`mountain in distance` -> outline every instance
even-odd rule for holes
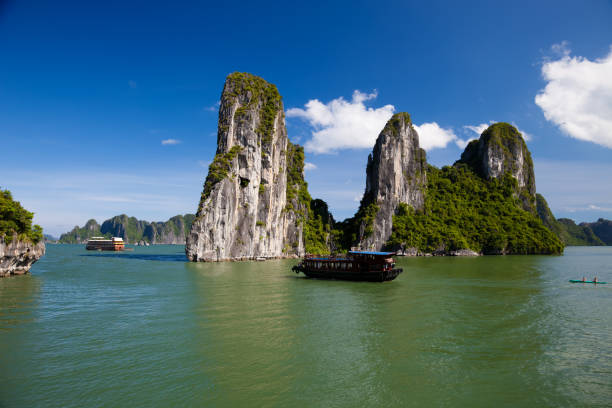
[[[547,202],[539,193],[536,198],[537,200],[537,211],[540,218],[546,227],[547,227],[557,235],[565,245],[572,246],[595,246],[612,245],[612,221],[601,218],[597,221],[592,223],[584,223],[576,224],[573,220],[566,218],[562,218],[556,219],[549,208]]]
[[[106,220],[100,225],[95,219],[89,219],[83,227],[76,226],[69,232],[62,234],[57,243],[66,243],[77,244],[86,243],[88,239],[95,236],[114,237],[122,237],[126,243],[132,244],[142,242],[153,244],[185,244],[185,238],[190,229],[195,216],[194,214],[177,215],[164,222],[152,222],[144,221],[122,214]]]
[[[43,234],[43,238],[45,243],[56,243],[58,240],[58,238],[49,234]]]

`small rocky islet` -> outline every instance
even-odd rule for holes
[[[14,200],[9,190],[0,190],[0,277],[24,274],[28,272],[32,264],[45,254],[45,246],[41,227],[37,225],[32,225],[33,214],[22,207],[20,203]]]

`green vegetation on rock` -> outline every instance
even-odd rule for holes
[[[16,234],[18,240],[29,242],[36,244],[43,239],[42,228],[38,225],[32,225],[32,220],[34,214],[24,209],[18,201],[14,201],[9,190],[0,190],[0,238],[3,238],[5,243],[10,243]]]
[[[520,203],[514,193],[517,187],[517,180],[508,174],[498,179],[486,180],[473,172],[467,165],[459,163],[454,166],[448,166],[438,169],[429,165],[427,176],[428,181],[425,197],[425,205],[423,211],[416,211],[406,205],[401,205],[393,219],[393,231],[388,243],[389,247],[412,247],[426,253],[464,249],[469,249],[487,254],[505,253],[512,254],[560,254],[564,246],[555,235],[532,213],[522,209]]]
[[[304,246],[307,253],[316,254],[328,254],[330,251],[328,243],[330,237],[332,220],[327,209],[327,204],[321,200],[312,200],[308,190],[308,185],[303,176],[304,162],[304,150],[302,146],[295,145],[288,141],[287,152],[287,177],[286,192],[287,204],[285,208],[286,211],[292,211],[296,214],[298,222],[302,223],[303,229]]]
[[[393,115],[391,119],[386,123],[385,127],[381,133],[386,133],[391,134],[395,136],[399,136],[402,122],[407,123],[412,123],[411,120],[410,114],[406,112],[401,112]]]
[[[470,142],[462,154],[460,160],[456,163],[465,163],[477,174],[484,178],[498,177],[509,172],[522,179],[523,187],[515,187],[515,192],[525,210],[536,213],[535,192],[535,177],[531,155],[520,132],[513,125],[503,122],[499,122],[488,127],[482,134],[480,139]],[[488,164],[492,159],[496,162],[501,162],[501,172],[494,168],[489,168]],[[519,164],[522,168],[518,168]]]
[[[236,115],[240,116],[253,106],[257,101],[261,100],[262,104],[259,115],[259,124],[256,131],[259,134],[264,145],[269,144],[272,139],[272,134],[274,127],[274,121],[278,113],[282,107],[282,99],[275,85],[271,84],[259,77],[249,73],[234,72],[227,77],[227,84],[232,87],[227,96],[233,98],[238,98],[245,95],[248,99],[247,104],[242,106],[237,110]]]
[[[227,177],[231,169],[231,164],[233,160],[243,149],[243,147],[236,145],[231,148],[228,152],[222,153],[217,153],[209,167],[208,175],[207,175],[202,196],[202,201],[209,197],[215,185]]]

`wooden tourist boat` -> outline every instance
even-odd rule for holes
[[[395,262],[392,256],[394,252],[349,251],[347,257],[333,257],[307,256],[297,265],[291,269],[297,273],[301,272],[310,278],[377,282],[390,281],[396,278],[404,270],[395,267]]]
[[[111,251],[120,251],[124,250],[124,242],[122,238],[114,237],[110,239],[103,237],[92,237],[87,241],[86,248],[88,250]]]

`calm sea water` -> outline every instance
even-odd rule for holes
[[[612,283],[612,248],[567,248],[563,257],[523,256],[463,258],[399,258],[404,273],[394,281],[381,284],[310,280],[289,271],[295,260],[201,264],[186,263],[182,246],[137,247],[133,253],[91,253],[76,245],[48,245],[46,256],[33,266],[30,276],[0,279],[0,407],[204,407],[413,407],[544,407],[612,406],[612,285],[569,284],[567,279],[595,275]]]

